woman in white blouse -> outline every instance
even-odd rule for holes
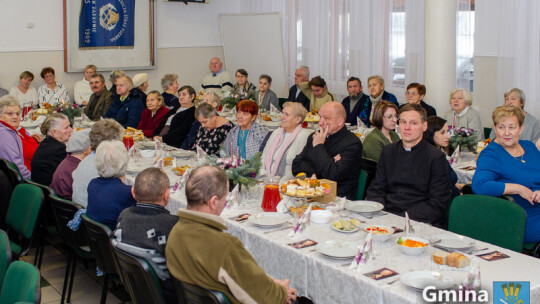
[[[51,67],[46,67],[42,69],[40,74],[46,83],[38,88],[38,95],[39,105],[42,106],[46,103],[50,104],[51,106],[55,106],[62,102],[62,101],[69,102],[69,97],[67,89],[63,84],[56,83],[55,78],[55,70]]]
[[[87,65],[84,70],[84,78],[76,82],[74,88],[74,102],[80,105],[85,106],[88,104],[90,97],[93,93],[90,87],[89,79],[92,75],[97,73],[97,69],[95,65]]]
[[[9,94],[15,97],[20,102],[22,111],[24,116],[33,107],[38,105],[38,97],[37,90],[33,87],[29,87],[34,79],[34,75],[29,71],[25,71],[20,74],[20,78],[19,85],[10,89]]]

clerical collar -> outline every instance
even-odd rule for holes
[[[222,73],[223,70],[221,69],[220,71],[216,73],[212,73],[212,76],[215,77],[219,74]]]

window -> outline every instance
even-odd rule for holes
[[[473,91],[474,69],[474,27],[475,21],[474,0],[458,0],[458,9],[456,17],[456,83],[457,87],[466,89],[472,92]]]

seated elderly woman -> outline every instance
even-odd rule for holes
[[[363,143],[362,157],[370,159],[378,162],[383,147],[391,143],[394,143],[401,140],[395,131],[396,123],[398,119],[397,113],[398,109],[394,103],[382,100],[378,102],[374,108],[372,119],[372,125],[376,128],[367,135]]]
[[[198,132],[201,127],[201,123],[196,119],[195,119],[188,134],[188,135],[182,144],[181,148],[187,150],[191,150],[194,145]],[[202,102],[210,104],[213,108],[219,109],[221,97],[217,93],[213,92],[208,92],[203,95]]]
[[[99,176],[95,163],[95,153],[92,153],[84,158],[79,164],[72,174],[73,180],[73,193],[72,197],[73,201],[84,207],[87,206],[88,195],[87,188],[91,180]],[[89,134],[91,150],[95,152],[97,148],[103,141],[112,140],[120,141],[123,139],[124,129],[120,124],[112,119],[101,119],[93,125]]]
[[[89,137],[90,129],[83,129],[72,134],[66,145],[66,152],[68,153],[65,159],[58,166],[53,175],[52,181],[50,186],[58,196],[72,201],[73,185],[73,176],[72,174],[82,160],[92,152],[90,145],[90,139]]]
[[[143,131],[144,136],[151,138],[154,134],[159,133],[159,125],[164,121],[168,114],[169,110],[164,104],[164,99],[161,94],[157,91],[152,91],[147,95],[146,102],[146,109],[144,109],[141,116],[141,120],[137,128],[138,129]]]
[[[445,155],[448,155],[450,135],[448,131],[448,126],[446,120],[436,116],[431,116],[427,118],[427,128],[423,135],[423,139],[425,140],[445,153]],[[448,167],[450,184],[450,188],[452,192],[452,199],[460,194],[460,190],[465,185],[457,183],[458,179],[457,175],[448,162],[447,161]]]
[[[23,177],[26,179],[30,178],[31,161],[39,142],[33,137],[23,128],[19,128],[21,119],[21,109],[20,104],[14,96],[7,95],[0,98],[0,140],[2,144],[0,146],[0,157],[16,164]]]
[[[255,93],[255,97],[259,105],[259,109],[270,110],[270,103],[277,109],[279,109],[279,100],[275,92],[270,89],[271,87],[272,79],[269,75],[263,74],[259,78],[259,89]]]
[[[29,71],[25,71],[20,74],[19,79],[19,86],[10,88],[9,94],[15,97],[21,104],[23,117],[30,111],[33,107],[38,105],[38,99],[37,90],[30,86],[34,79],[34,75]]]
[[[35,152],[31,162],[32,171],[31,174],[31,179],[35,182],[48,186],[51,184],[53,175],[59,164],[65,159],[67,154],[66,149],[66,144],[70,137],[73,130],[70,126],[69,120],[66,115],[59,113],[53,113],[46,118],[41,127],[42,134],[46,134],[46,138],[41,142]]]
[[[43,107],[46,102],[52,106],[54,106],[62,102],[62,101],[69,102],[69,97],[67,87],[62,84],[57,83],[55,80],[55,70],[51,67],[44,67],[41,72],[40,75],[46,83],[39,87],[37,92],[38,96],[39,105]]]
[[[256,102],[249,100],[242,100],[236,105],[237,113],[237,125],[230,132],[224,142],[224,146],[230,156],[238,154],[242,159],[249,159],[255,154],[260,151],[260,147],[270,130],[268,130],[256,122],[254,121],[257,117],[259,108]]]
[[[436,109],[428,104],[423,100],[426,93],[426,88],[423,84],[415,83],[410,83],[407,87],[406,93],[407,103],[411,104],[420,104],[426,111],[428,117],[437,115]],[[402,104],[400,108],[404,106],[406,104]]]
[[[164,100],[164,104],[167,108],[171,110],[176,111],[180,106],[178,99],[176,95],[179,88],[178,78],[178,74],[165,74],[161,80],[161,84],[164,91],[163,91],[162,95]]]
[[[248,81],[248,72],[244,69],[238,69],[235,74],[236,78],[236,82],[233,87],[233,92],[240,94],[244,94],[247,95],[253,92],[255,92],[256,88],[253,84]]]
[[[293,178],[292,169],[292,163],[294,159],[303,149],[309,136],[314,131],[309,129],[303,129],[301,125],[305,118],[307,111],[301,103],[293,102],[286,102],[283,106],[281,118],[281,127],[272,132],[262,154],[263,165],[261,169],[261,175],[272,176],[280,176],[282,180],[288,180]]]
[[[525,115],[524,121],[523,125],[524,127],[523,131],[520,136],[520,140],[528,140],[534,143],[540,140],[540,126],[537,119],[532,115],[528,112],[524,111]],[[506,105],[518,107],[524,110],[525,99],[526,99],[525,93],[519,88],[513,88],[504,93],[505,106]],[[490,134],[491,139],[495,139],[495,131],[493,128]]]
[[[95,155],[95,162],[99,177],[92,179],[88,186],[88,196],[87,215],[94,220],[108,226],[111,230],[115,229],[119,214],[126,208],[135,205],[136,201],[132,194],[132,187],[125,184],[125,175],[129,159],[126,148],[121,141],[103,141],[97,148]]]
[[[195,111],[195,116],[201,125],[196,136],[194,144],[192,148],[198,146],[208,154],[218,154],[220,146],[226,138],[229,133],[234,126],[235,125],[225,118],[218,115],[216,109],[211,105],[207,103],[203,103],[199,105]]]
[[[160,129],[159,136],[154,136],[159,140],[169,145],[180,148],[187,137],[195,118],[195,113],[194,100],[196,96],[195,90],[190,86],[184,86],[179,89],[178,93],[180,106],[176,112],[170,111],[168,117],[160,125]]]
[[[97,67],[94,65],[87,65],[84,70],[84,78],[76,82],[74,88],[74,102],[80,105],[84,106],[88,105],[89,101],[90,101],[90,97],[93,93],[90,87],[90,77],[97,73]]]
[[[465,89],[459,88],[451,91],[449,101],[452,109],[446,112],[443,117],[448,122],[450,127],[455,128],[462,128],[462,127],[476,131],[477,138],[480,140],[484,140],[484,134],[482,122],[478,111],[472,108],[472,96],[470,92]]]
[[[472,183],[473,193],[494,196],[511,195],[517,204],[523,208],[527,215],[525,234],[525,242],[540,242],[540,169],[540,152],[532,142],[519,139],[524,127],[524,113],[519,107],[505,106],[496,107],[492,115],[494,127],[497,137],[481,153],[478,158],[476,171]]]

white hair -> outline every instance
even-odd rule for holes
[[[126,149],[124,145],[121,141],[104,141],[99,144],[96,150],[95,158],[95,162],[98,173],[101,177],[107,178],[123,176],[125,174],[129,160],[129,157]]]
[[[309,78],[310,74],[310,70],[308,66],[306,66],[302,65],[298,67],[297,70],[302,70],[303,72],[305,77]]]

